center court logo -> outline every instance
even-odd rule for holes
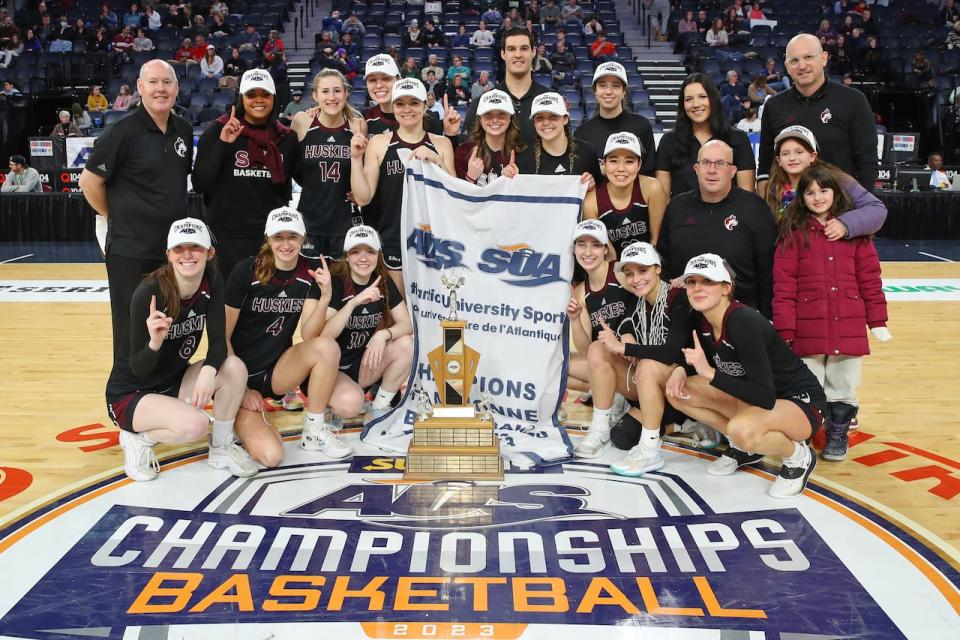
[[[164,470],[156,484],[115,483],[12,531],[0,543],[0,572],[17,578],[0,589],[0,634],[22,638],[123,637],[134,627],[162,630],[165,638],[292,637],[283,625],[296,624],[300,637],[318,637],[323,622],[401,622],[426,619],[434,624],[590,625],[594,638],[612,637],[624,625],[643,625],[645,637],[658,638],[660,628],[767,633],[766,637],[947,638],[960,620],[949,598],[957,599],[957,574],[931,554],[917,554],[884,528],[834,499],[812,493],[787,503],[768,498],[763,488],[770,478],[744,472],[721,480],[706,475],[703,460],[681,449],[666,448],[667,468],[638,479],[610,475],[606,461],[569,463],[545,473],[509,473],[501,485],[481,486],[468,483],[398,483],[403,459],[367,457],[328,462],[289,446],[284,466],[245,480],[212,474],[200,458]],[[582,637],[582,628],[553,626],[550,633],[561,639]],[[337,627],[338,638],[364,637],[359,625]],[[429,635],[407,629],[405,638]],[[44,563],[36,549],[55,561]]]

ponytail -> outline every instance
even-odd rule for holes
[[[254,260],[254,275],[261,285],[265,285],[274,277],[276,270],[275,258],[268,240],[265,240],[261,246],[257,255]]]

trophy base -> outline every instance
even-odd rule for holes
[[[445,406],[437,406],[433,417],[415,422],[413,439],[408,450],[403,479],[413,481],[456,480],[498,481],[504,479],[503,462],[500,456],[500,442],[494,431],[493,420],[484,420],[474,414],[469,417],[443,417]]]

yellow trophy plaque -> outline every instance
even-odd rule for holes
[[[438,389],[440,405],[433,407],[424,391],[418,385],[414,392],[417,398],[417,419],[414,425],[413,438],[408,450],[404,476],[404,480],[503,480],[503,465],[499,449],[499,440],[494,431],[494,424],[487,400],[482,401],[483,412],[478,415],[469,397],[472,384],[479,363],[480,353],[466,345],[464,337],[466,322],[457,318],[457,291],[464,283],[463,276],[456,279],[448,278],[445,271],[441,271],[441,282],[450,291],[450,313],[448,319],[441,320],[442,344],[428,354],[429,363]]]

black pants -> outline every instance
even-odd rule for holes
[[[228,280],[236,264],[245,258],[257,255],[264,241],[264,234],[245,236],[232,235],[214,229],[215,238],[216,260],[224,281]]]
[[[165,264],[165,258],[149,259],[135,258],[113,255],[109,255],[105,258],[110,296],[113,334],[113,351],[115,360],[122,345],[126,345],[126,350],[130,349],[130,303],[134,292],[145,275]]]

